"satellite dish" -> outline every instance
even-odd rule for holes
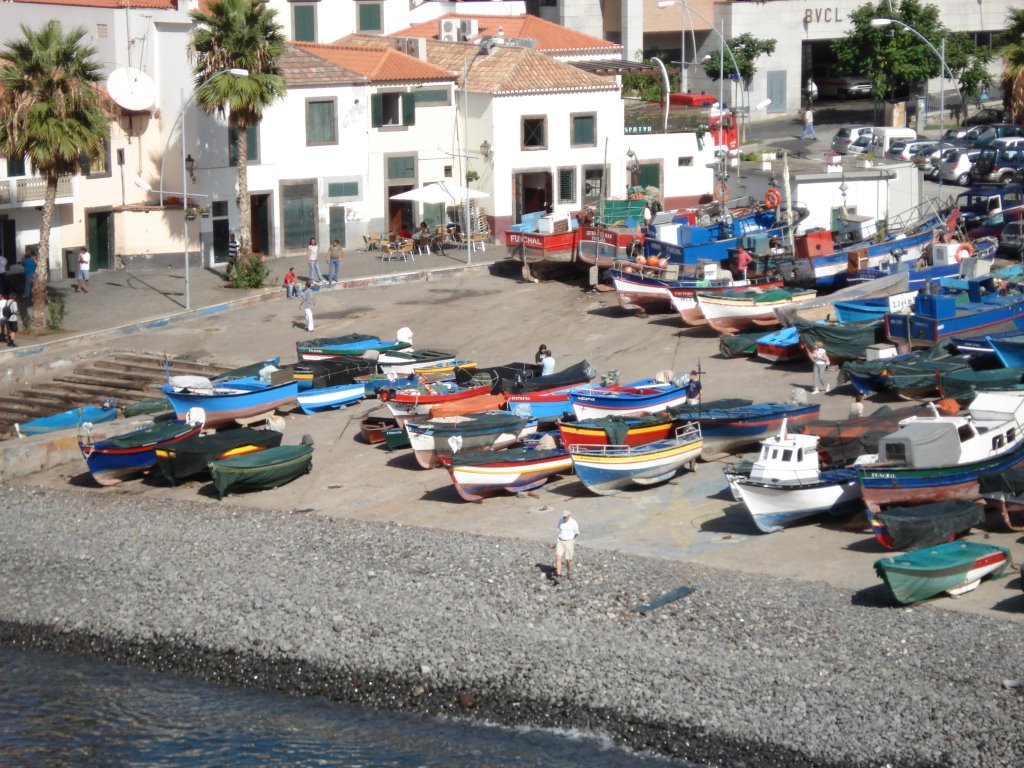
[[[107,79],[107,91],[114,102],[127,111],[146,111],[151,109],[156,105],[157,89],[155,83],[147,74],[140,70],[129,67],[122,67],[114,70]]]

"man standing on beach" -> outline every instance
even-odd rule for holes
[[[575,540],[581,533],[577,522],[571,515],[570,511],[565,510],[558,522],[558,535],[556,545],[556,558],[555,565],[556,577],[561,577],[562,573],[561,563],[564,555],[566,567],[566,577],[571,579],[571,569],[574,556],[574,546]]]
[[[314,319],[313,315],[314,301],[314,292],[311,280],[307,280],[301,298],[301,306],[304,312],[306,323],[306,329],[309,333],[314,331]]]

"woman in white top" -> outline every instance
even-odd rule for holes
[[[307,258],[309,262],[309,281],[316,283],[324,283],[324,279],[318,264],[319,247],[317,239],[311,236],[307,249]]]

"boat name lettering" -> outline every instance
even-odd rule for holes
[[[819,23],[837,23],[843,21],[843,19],[838,8],[809,8],[805,10],[804,24]]]
[[[651,125],[627,125],[624,130],[625,134],[645,134],[654,133]]]

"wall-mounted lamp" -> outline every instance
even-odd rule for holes
[[[192,183],[196,183],[196,179],[194,174],[195,166],[195,161],[193,157],[189,153],[185,160],[185,164],[186,170]]]
[[[491,146],[487,140],[485,139],[480,146],[480,151],[482,156],[484,160],[490,160],[492,156],[492,151]]]

